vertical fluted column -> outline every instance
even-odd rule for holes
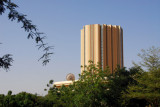
[[[113,66],[112,62],[113,64],[112,55],[113,55],[112,50],[113,50],[112,45],[112,25],[107,25],[107,36],[106,34],[107,38],[107,49],[106,47],[107,53],[107,59],[106,57],[107,63],[108,65],[111,71],[112,71]]]
[[[99,24],[95,24],[94,27],[95,28],[94,31],[94,64],[98,64],[96,63],[101,62],[101,42],[100,29],[100,25]]]
[[[83,29],[81,31],[81,67],[82,65],[81,70],[81,74],[83,70],[84,72],[84,65],[85,65],[84,61],[85,57],[84,59],[85,54],[84,51],[85,47],[83,46],[85,46],[84,39],[84,35],[85,37],[84,32],[84,26]]]

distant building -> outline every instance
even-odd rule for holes
[[[123,30],[120,26],[112,25],[108,25],[104,24],[102,25],[98,24],[94,24],[92,25],[85,25],[81,31],[81,65],[83,66],[81,69],[81,73],[85,70],[84,66],[87,65],[89,65],[88,61],[91,60],[92,60],[94,64],[101,63],[102,69],[106,69],[107,65],[110,69],[110,70],[112,74],[114,70],[117,66],[118,64],[121,68],[124,66],[123,63]],[[71,84],[73,84],[73,81],[62,81],[60,82],[55,82],[54,85],[56,85],[57,88],[59,88],[63,85],[68,86]]]
[[[123,63],[123,30],[120,26],[112,25],[108,25],[104,24],[102,25],[98,24],[95,24],[91,25],[85,25],[81,31],[81,64],[83,67],[82,66],[81,71],[82,73],[84,69],[85,71],[85,65],[89,65],[88,61],[91,60],[95,64],[97,64],[98,61],[102,66],[102,69],[106,69],[107,65],[110,69],[110,70],[112,74],[114,70],[117,66],[118,64],[121,68],[124,66]]]
[[[62,87],[62,85],[66,86],[67,87],[72,84],[73,84],[73,81],[61,81],[59,82],[55,82],[54,85],[58,88]],[[75,81],[77,81],[76,79]]]

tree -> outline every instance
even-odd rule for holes
[[[147,103],[149,104],[154,107],[156,107],[160,106],[160,48],[158,48],[152,47],[147,50],[142,50],[142,53],[137,55],[142,59],[142,62],[140,62],[140,65],[147,68],[147,71],[143,70],[139,65],[139,73],[134,76],[133,78],[136,82],[135,84],[131,84],[128,86],[128,90],[124,94],[124,99],[125,97],[128,101],[135,100],[140,100]]]
[[[35,94],[28,93],[24,92],[19,93],[15,95],[12,95],[12,91],[9,91],[7,95],[0,94],[0,107],[54,107],[52,106],[53,104],[47,100],[44,96],[38,96]]]
[[[160,105],[160,69],[156,70],[147,72],[142,72],[142,73],[137,76],[139,77],[135,77],[135,79],[137,82],[137,84],[131,85],[128,87],[127,93],[124,96],[129,99],[135,99],[146,100],[151,106],[155,107],[159,107]]]
[[[54,105],[58,106],[62,106],[64,107],[68,106],[85,107],[100,107],[98,106],[104,107],[109,106],[109,107],[113,106],[114,107],[119,107],[124,105],[122,105],[123,101],[122,96],[122,91],[126,91],[128,85],[133,83],[135,82],[132,77],[139,71],[135,68],[133,68],[128,71],[125,68],[121,69],[118,67],[115,72],[114,74],[110,74],[110,73],[109,69],[103,70],[101,68],[100,64],[96,65],[91,61],[88,62],[91,64],[85,67],[85,71],[83,71],[83,74],[79,75],[79,80],[74,82],[73,84],[68,87],[62,86],[61,88],[51,87],[49,91],[48,92],[48,96],[47,94],[48,99],[52,99],[52,102],[54,102]],[[60,105],[55,105],[58,104]]]
[[[0,15],[1,15],[7,11],[5,10],[9,10],[8,16],[9,20],[14,21],[15,19],[18,23],[22,23],[23,24],[22,27],[27,33],[28,31],[28,35],[27,38],[30,39],[30,38],[35,40],[36,43],[38,47],[38,49],[42,49],[44,52],[44,53],[40,59],[38,60],[42,60],[42,64],[45,65],[50,61],[50,55],[54,53],[50,52],[50,50],[53,49],[53,46],[48,46],[48,44],[44,42],[45,36],[43,36],[44,33],[38,31],[38,27],[37,29],[36,25],[32,24],[32,21],[27,19],[27,15],[22,14],[17,11],[17,10],[15,9],[19,7],[14,3],[10,1],[12,0],[0,0]],[[11,64],[13,61],[13,60],[10,54],[7,54],[1,57],[0,58],[0,68],[4,68],[4,69],[8,70],[11,65]]]
[[[74,97],[74,104],[77,106],[86,106],[91,107],[102,106],[106,106],[107,104],[105,94],[109,91],[108,82],[109,71],[108,69],[105,71],[102,70],[100,64],[96,65],[91,61],[88,62],[91,64],[85,67],[85,72],[84,70],[82,75],[81,73],[79,80],[73,84],[73,89],[72,89],[75,96]]]
[[[142,52],[137,55],[141,58],[140,66],[141,65],[143,67],[147,68],[147,70],[151,70],[158,69],[160,68],[160,49],[158,46],[157,48],[153,46],[152,47],[146,50],[142,49],[141,51]]]

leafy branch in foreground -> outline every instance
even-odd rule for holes
[[[2,57],[0,57],[0,68],[5,68],[3,69],[8,70],[11,65],[11,62],[13,62],[13,60],[11,56],[13,55],[7,54]]]
[[[22,14],[17,11],[17,10],[15,9],[19,7],[14,3],[10,1],[12,0],[0,0],[0,14],[1,16],[4,12],[5,14],[6,9],[9,10],[8,16],[9,20],[14,21],[15,19],[18,23],[22,23],[22,27],[27,33],[28,31],[28,35],[27,38],[30,39],[30,38],[35,40],[36,44],[38,44],[37,47],[38,45],[38,49],[42,49],[44,52],[44,53],[40,59],[38,60],[42,60],[42,64],[45,65],[49,62],[50,58],[50,55],[54,53],[50,52],[51,48],[52,50],[53,48],[52,46],[48,46],[48,44],[46,43],[44,43],[44,39],[47,37],[43,36],[45,34],[43,33],[38,31],[38,27],[37,29],[36,25],[32,24],[32,21],[27,19],[27,17],[26,19],[27,15]],[[4,68],[7,69],[9,68]]]

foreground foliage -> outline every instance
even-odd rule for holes
[[[49,46],[48,43],[45,43],[46,36],[42,36],[45,34],[43,32],[39,32],[37,26],[31,23],[33,22],[27,18],[27,15],[20,13],[16,10],[18,7],[19,6],[10,0],[0,0],[0,15],[5,14],[3,13],[8,12],[5,10],[8,10],[9,11],[8,16],[9,20],[13,21],[17,21],[17,23],[22,23],[22,27],[20,28],[23,28],[28,34],[27,38],[30,39],[30,38],[34,40],[37,45],[35,45],[39,48],[37,49],[42,49],[43,53],[44,52],[42,56],[38,59],[41,60],[42,60],[42,64],[45,65],[48,63],[49,63],[51,54],[53,54],[53,53],[49,51],[53,49],[53,46]],[[6,70],[8,70],[10,68],[11,64],[13,61],[12,57],[11,56],[13,55],[7,54],[1,57],[0,58],[0,68],[2,68]]]
[[[0,94],[0,107],[52,107],[52,103],[51,103],[46,99],[44,98],[46,97],[38,96],[36,94],[32,94],[24,92],[22,92],[16,95],[12,95],[12,93],[10,90],[6,96],[2,94]]]
[[[49,87],[47,96],[37,96],[37,95],[24,92],[19,93],[19,94],[14,95],[13,96],[11,91],[9,91],[7,95],[0,95],[0,107],[144,107],[148,106],[159,107],[160,105],[160,70],[154,71],[145,72],[140,68],[136,68],[134,67],[128,70],[124,68],[120,69],[121,68],[117,68],[115,73],[111,75],[109,70],[107,70],[103,71],[99,66],[95,65],[91,62],[90,61],[90,65],[86,67],[86,69],[83,74],[84,75],[80,75],[80,77],[78,81],[76,81],[71,85],[67,87],[63,86],[60,88],[56,88],[55,86],[51,87],[53,82],[52,79],[47,86]]]
[[[123,102],[122,95],[122,91],[126,91],[128,85],[137,82],[132,78],[138,71],[138,69],[134,68],[133,68],[128,71],[124,68],[120,69],[121,68],[117,68],[115,73],[111,75],[109,69],[103,71],[100,66],[101,65],[96,65],[91,61],[90,60],[90,65],[85,68],[86,69],[80,77],[78,81],[74,82],[72,86],[71,84],[69,87],[62,86],[62,87],[58,89],[55,87],[51,87],[49,91],[48,92],[47,98],[52,100],[55,104],[56,106],[71,107],[97,107],[102,106],[100,107],[112,106],[117,107],[124,106],[122,102]]]
[[[160,69],[156,70],[155,70],[147,72],[143,72],[135,77],[135,79],[137,82],[137,84],[131,85],[129,85],[127,92],[123,95],[128,99],[126,100],[131,99],[137,99],[145,101],[150,105],[154,107],[159,107],[160,105]]]

